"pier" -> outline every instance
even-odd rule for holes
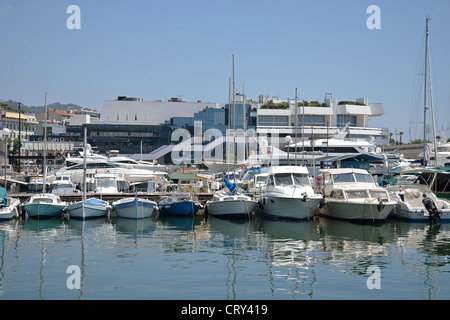
[[[137,193],[112,193],[108,194],[88,193],[87,198],[92,197],[101,198],[106,201],[111,202],[124,198],[135,197]],[[141,198],[145,198],[157,202],[164,196],[169,195],[169,193],[155,192],[157,193],[148,193],[138,192],[137,196]],[[62,201],[73,202],[80,201],[82,197],[82,193],[71,193],[69,194],[58,194]],[[8,197],[17,198],[23,203],[30,197],[35,193],[18,193],[16,194],[10,193]],[[203,203],[207,201],[213,197],[213,193],[195,193],[195,197],[197,198],[199,202]]]

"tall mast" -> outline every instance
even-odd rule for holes
[[[423,164],[425,167],[426,147],[426,115],[427,109],[428,109],[426,105],[427,103],[426,93],[427,91],[426,87],[427,77],[428,55],[428,23],[431,18],[427,17],[426,20],[426,31],[425,52],[425,64],[424,69],[425,67],[424,74],[424,118],[423,139]]]
[[[297,87],[295,90],[295,166],[297,166],[297,138],[298,120],[298,102],[297,91]],[[288,147],[289,149],[289,146]]]
[[[434,108],[433,100],[432,87],[431,70],[430,53],[429,55],[430,49],[428,33],[427,31],[427,37],[428,57],[428,65],[429,75],[430,93],[430,97],[431,113],[432,117],[433,137],[434,146],[435,160],[435,165],[438,166],[437,150],[436,135],[435,121]],[[431,18],[428,19],[431,20]]]
[[[41,192],[45,193],[46,189],[46,184],[47,168],[46,163],[47,143],[47,120],[48,116],[47,109],[47,92],[45,92],[45,107],[44,126],[44,147],[43,166],[43,171],[44,169],[43,176],[43,191]],[[19,116],[20,118],[20,113]]]

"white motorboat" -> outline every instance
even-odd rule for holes
[[[450,203],[444,199],[440,199],[432,191],[428,185],[425,177],[421,175],[417,175],[410,173],[401,173],[395,185],[387,187],[391,196],[396,198],[398,202],[390,216],[390,218],[403,220],[411,222],[428,222],[430,219],[430,215],[423,202],[424,194],[431,199],[432,199],[436,207],[441,212],[441,218],[436,222],[450,222]]]
[[[312,218],[319,203],[323,199],[321,195],[314,192],[309,179],[309,173],[307,168],[302,166],[277,166],[268,168],[268,176],[265,188],[258,196],[258,200],[257,213],[267,216],[277,218],[281,218],[299,220],[304,220]]]
[[[12,198],[7,196],[6,188],[0,187],[0,220],[8,220],[13,218],[17,218],[19,217],[19,213],[18,208],[20,204],[20,200],[16,198]]]
[[[43,177],[37,176],[35,177],[31,177],[27,185],[29,191],[34,192],[42,192],[44,188],[44,181]]]
[[[156,207],[156,202],[146,199],[138,198],[137,196],[135,197],[123,198],[112,203],[112,206],[118,217],[132,219],[142,219],[151,217]]]
[[[116,174],[107,173],[103,174],[96,174],[94,177],[95,181],[95,185],[94,192],[98,194],[109,193],[121,193],[127,191],[128,187],[125,179],[123,174]]]
[[[257,201],[244,194],[233,194],[230,192],[219,192],[214,195],[212,199],[206,202],[206,207],[205,211],[211,216],[230,217],[249,217],[254,211],[257,205]]]
[[[54,194],[50,193],[40,193],[31,196],[24,204],[24,208],[28,216],[28,217],[37,219],[54,217],[61,216],[63,212],[67,205],[67,202],[62,201],[60,197]]]
[[[331,218],[347,220],[376,222],[375,221],[385,220],[393,210],[397,202],[391,199],[386,189],[383,188],[376,184],[368,171],[363,169],[357,169],[350,168],[346,169],[325,169],[319,171],[323,174],[325,199],[318,209],[319,215]]]

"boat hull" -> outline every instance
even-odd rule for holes
[[[20,204],[20,200],[15,198],[9,198],[8,201],[9,205],[0,208],[0,220],[9,220],[13,218],[18,218],[19,216],[19,212],[18,208]]]
[[[27,213],[28,217],[35,218],[56,217],[61,215],[65,208],[64,204],[58,205],[60,204],[38,203],[28,203],[24,205],[24,208]]]
[[[405,205],[397,204],[389,217],[391,219],[401,220],[411,222],[429,222],[429,214],[425,208],[411,208]],[[437,222],[441,222],[450,223],[450,209],[441,209],[441,219],[437,220]]]
[[[113,203],[113,207],[118,217],[132,219],[142,219],[151,217],[153,213],[156,206],[156,203],[150,200],[145,199],[133,198],[126,198],[117,201]]]
[[[278,197],[269,195],[258,201],[257,212],[264,216],[281,219],[298,220],[308,220],[314,217],[316,208],[323,197],[312,197],[305,200],[302,198],[298,198]]]
[[[353,202],[349,201],[334,201],[326,200],[326,205],[318,210],[319,215],[328,218],[343,220],[362,221],[384,221],[394,209],[395,206],[395,202],[381,203],[376,202],[358,201]]]
[[[190,216],[195,215],[198,211],[199,210],[199,206],[196,202],[187,200],[185,201],[181,201],[168,204],[160,205],[159,208],[161,213],[166,215],[185,216]]]
[[[107,215],[109,207],[108,203],[105,201],[97,199],[89,199],[83,202],[81,201],[71,204],[67,206],[67,212],[71,218],[81,219],[85,219],[105,217]]]
[[[254,211],[257,205],[257,201],[251,200],[232,200],[228,201],[224,199],[223,201],[219,201],[207,203],[207,210],[208,214],[212,216],[223,217],[246,217],[251,215]]]

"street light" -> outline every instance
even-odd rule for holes
[[[290,165],[289,150],[290,149],[289,145],[293,142],[291,137],[292,136],[288,135],[285,137],[285,141],[287,144],[287,157],[289,167]]]
[[[0,136],[4,137],[4,141],[5,147],[4,151],[5,151],[4,170],[4,186],[6,190],[7,188],[7,158],[8,144],[7,139],[11,132],[10,129],[6,128],[2,128],[4,129],[0,130]]]

